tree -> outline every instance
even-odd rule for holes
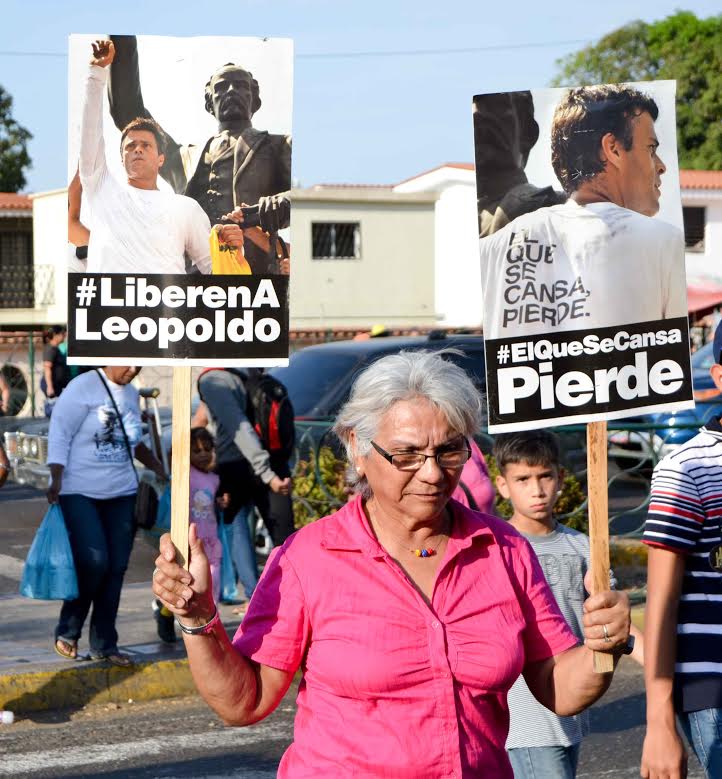
[[[12,118],[12,98],[0,85],[0,192],[17,192],[25,186],[26,182],[24,170],[31,166],[31,159],[27,150],[27,143],[32,137],[31,133]]]
[[[660,21],[649,24],[642,21],[634,21],[606,35],[596,43],[557,61],[559,72],[552,83],[558,86],[668,79],[677,79],[677,129],[679,162],[681,168],[722,170],[722,15],[699,20],[692,12],[681,11]]]

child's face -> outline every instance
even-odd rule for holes
[[[215,463],[215,451],[213,445],[203,440],[196,440],[191,443],[191,449],[190,462],[192,466],[199,470],[206,472],[210,471],[213,467]]]
[[[512,503],[515,515],[548,524],[552,519],[552,511],[557,498],[562,475],[559,467],[548,465],[531,465],[526,462],[507,464],[503,474],[497,477],[497,487],[501,495]]]

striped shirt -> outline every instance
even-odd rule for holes
[[[643,537],[645,543],[685,555],[685,569],[677,621],[677,651],[675,671],[675,703],[677,710],[685,712],[722,707],[722,574],[711,569],[709,562],[709,552],[720,543],[720,523],[722,519],[722,425],[716,419],[701,429],[699,434],[664,459],[656,466],[652,482],[650,506]]]

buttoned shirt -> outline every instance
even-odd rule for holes
[[[563,618],[528,542],[504,521],[469,509],[450,500],[455,521],[434,581],[430,606],[375,538],[358,497],[336,513],[298,530],[271,557],[232,644],[241,654],[264,665],[291,672],[303,669],[298,695],[294,739],[279,765],[278,777],[363,776],[426,779],[445,777],[513,777],[504,747],[508,728],[507,692],[526,664],[546,659],[578,643]]]

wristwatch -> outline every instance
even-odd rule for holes
[[[176,621],[182,632],[188,635],[206,635],[211,634],[217,623],[220,623],[220,616],[216,607],[213,615],[207,623],[203,625],[195,627],[190,627],[183,624],[177,616]]]

